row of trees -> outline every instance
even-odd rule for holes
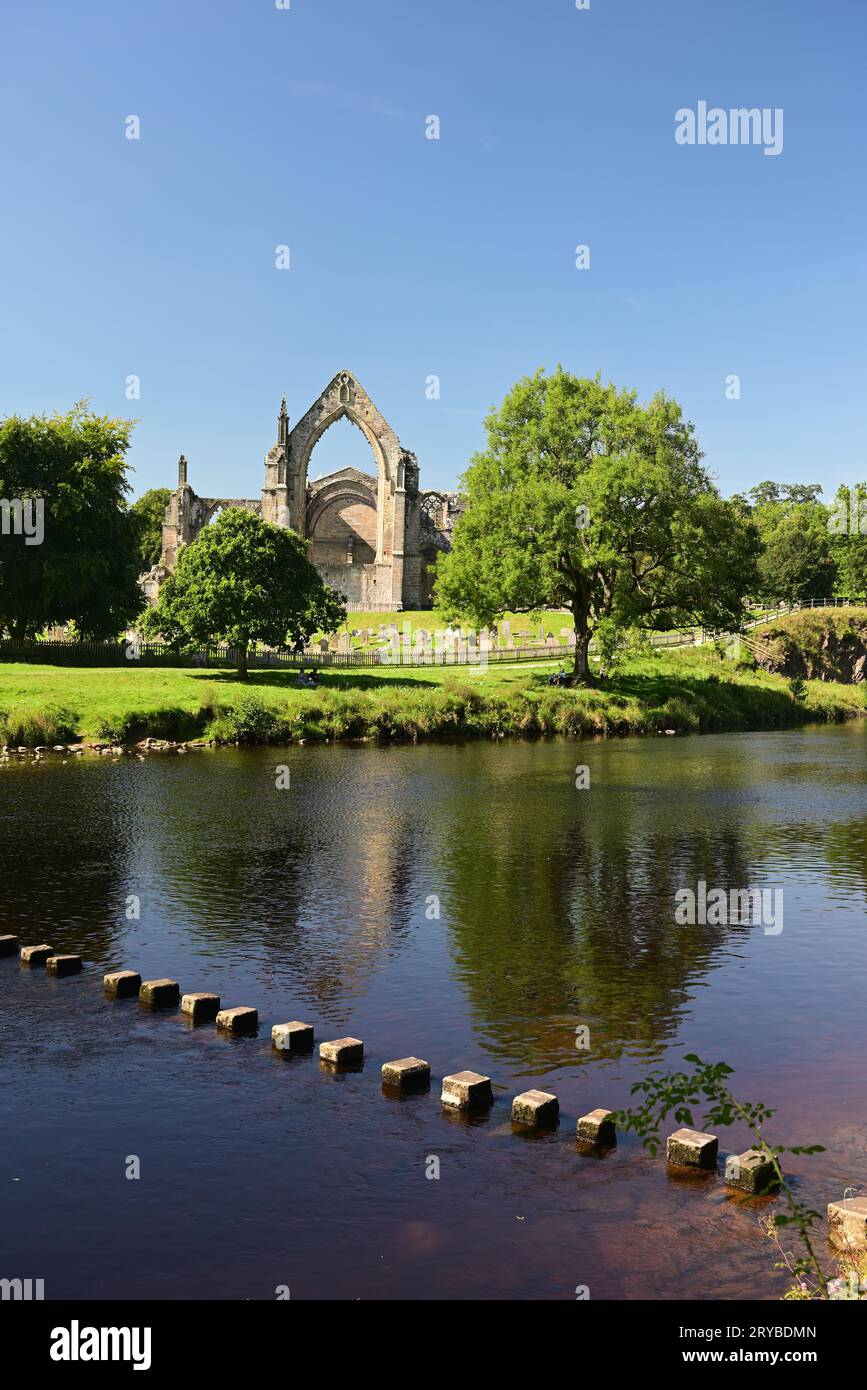
[[[861,534],[860,513],[867,533],[867,487],[841,488],[831,507],[819,501],[820,485],[759,484],[747,494],[723,499],[705,468],[692,425],[662,392],[645,405],[631,392],[559,370],[522,379],[487,419],[488,447],[473,458],[463,480],[467,508],[455,529],[452,551],[437,566],[436,601],[448,614],[491,623],[503,610],[572,609],[576,633],[576,676],[587,678],[589,640],[612,638],[627,629],[663,629],[694,623],[717,630],[737,628],[748,596],[790,600],[867,593],[867,535]],[[0,505],[5,507],[0,545],[0,627],[17,637],[34,636],[51,624],[72,623],[81,638],[114,638],[137,619],[143,632],[179,646],[225,641],[237,648],[242,669],[250,643],[299,644],[317,629],[332,630],[346,617],[342,600],[321,581],[299,536],[232,509],[181,552],[175,571],[163,584],[158,605],[145,613],[138,577],[158,560],[168,490],[153,490],[130,507],[127,452],[133,422],[93,415],[82,402],[66,414],[0,421]],[[12,533],[10,503],[44,498],[44,519],[37,542]]]
[[[851,488],[841,485],[833,501],[825,506],[820,500],[821,484],[791,485],[763,482],[738,499],[749,510],[762,544],[757,567],[761,596],[777,600],[796,601],[827,598],[833,595],[863,597],[867,592],[867,484],[860,483]]]

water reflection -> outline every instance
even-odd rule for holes
[[[543,1294],[581,1282],[574,1265],[592,1259],[601,1296],[645,1289],[683,1290],[683,1265],[636,1251],[635,1234],[675,1230],[699,1252],[717,1248],[723,1218],[729,1259],[741,1261],[751,1219],[674,1187],[626,1143],[606,1162],[575,1166],[574,1115],[597,1104],[619,1105],[647,1066],[694,1049],[735,1064],[742,1091],[780,1107],[783,1142],[833,1142],[833,1160],[814,1160],[815,1203],[829,1200],[821,1182],[863,1181],[863,1141],[850,1120],[867,1034],[861,999],[867,873],[867,741],[861,728],[700,739],[373,748],[297,748],[7,769],[0,776],[1,929],[82,953],[99,967],[129,965],[260,1008],[261,1039],[217,1048],[209,1028],[187,1032],[165,1017],[132,1023],[135,1006],[105,1009],[96,974],[56,983],[0,965],[0,1028],[18,1060],[0,1103],[8,1164],[41,1165],[59,1193],[71,1186],[87,1229],[99,1228],[103,1153],[148,1144],[172,1181],[161,1193],[167,1215],[194,1196],[209,1206],[220,1239],[238,1242],[232,1215],[240,1201],[245,1238],[231,1279],[218,1274],[203,1296],[249,1296],[265,1251],[274,1247],[275,1283],[289,1231],[313,1286],[329,1296],[395,1296],[408,1276],[414,1294]],[[470,1065],[494,1076],[501,1100],[484,1124],[448,1124],[432,1094],[389,1105],[379,1094],[380,1062],[412,1052],[431,1059],[435,1076]],[[702,881],[725,889],[780,884],[786,895],[785,931],[775,939],[750,926],[675,927],[675,891]],[[363,1036],[371,1057],[363,1071],[325,1085],[315,1059],[276,1067],[267,1043],[269,1023],[308,1015],[323,1036]],[[565,1119],[546,1143],[514,1143],[502,1097],[537,1080],[556,1084]],[[453,1205],[448,1216],[418,1176],[428,1153],[448,1155]],[[80,1266],[75,1242],[55,1220],[44,1258],[64,1278]],[[517,1212],[537,1217],[518,1251],[485,1193],[505,1193]],[[127,1265],[106,1231],[85,1277],[108,1286]],[[347,1245],[389,1251],[389,1271],[371,1256],[360,1291],[342,1264]],[[106,1114],[70,1113],[64,1075],[79,1088],[99,1087]],[[288,1143],[294,1177],[304,1174],[304,1203],[273,1166],[275,1147]],[[222,1117],[227,1102],[240,1137],[224,1171]],[[763,1286],[771,1261],[758,1243],[755,1283],[732,1278],[743,1296]],[[496,1273],[470,1258],[472,1241],[498,1251]],[[11,1243],[28,1240],[25,1210],[5,1225]],[[145,1254],[135,1289],[149,1289],[156,1272]],[[575,789],[576,762],[590,767],[590,790]],[[277,763],[290,767],[290,789],[276,789]],[[576,1048],[576,1027],[589,1028],[589,1048]],[[174,1292],[189,1292],[181,1270],[172,1276]],[[185,1114],[183,1145],[170,1117]],[[128,917],[129,897],[140,900],[140,917]]]

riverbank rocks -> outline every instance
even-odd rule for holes
[[[462,1111],[487,1109],[494,1103],[490,1079],[469,1069],[443,1078],[441,1100],[444,1106]]]
[[[559,1101],[554,1094],[535,1089],[532,1089],[515,1097],[512,1104],[511,1117],[514,1123],[534,1128],[549,1128],[556,1126],[559,1116]]]
[[[729,1155],[726,1160],[725,1171],[725,1181],[727,1185],[752,1195],[764,1195],[776,1191],[780,1184],[774,1165],[761,1150],[751,1149],[739,1155]]]
[[[18,936],[8,935],[0,935],[0,957],[8,957],[17,955],[20,949]]]
[[[687,1128],[683,1128],[668,1137],[666,1152],[667,1162],[675,1166],[694,1167],[706,1170],[713,1170],[716,1165],[718,1149],[717,1137]]]
[[[107,996],[113,998],[130,997],[138,995],[141,987],[141,976],[136,972],[127,970],[107,973],[104,977],[104,991]]]
[[[53,947],[44,943],[36,945],[22,947],[20,953],[21,964],[31,968],[42,967],[54,953]]]
[[[141,1003],[151,1008],[164,1008],[176,1006],[180,1000],[180,991],[177,982],[167,978],[142,982],[140,987],[139,998]]]
[[[838,1248],[844,1248],[859,1252],[867,1251],[867,1197],[845,1198],[841,1202],[830,1203],[828,1207],[828,1234],[830,1242]]]
[[[293,1053],[304,1053],[312,1051],[314,1044],[314,1026],[300,1021],[292,1021],[284,1024],[280,1024],[272,1026],[272,1045],[276,1050]]]
[[[212,993],[203,992],[185,993],[181,999],[181,1012],[194,1023],[214,1021],[219,1013],[221,1001],[220,996]]]
[[[333,1065],[355,1065],[363,1062],[364,1048],[363,1041],[352,1037],[347,1037],[333,1041],[323,1042],[320,1046],[320,1060]]]
[[[603,1108],[597,1108],[578,1119],[576,1129],[577,1139],[584,1143],[601,1147],[613,1147],[616,1143],[616,1130],[612,1112]]]
[[[411,1056],[385,1063],[382,1068],[382,1079],[383,1085],[405,1091],[424,1088],[429,1085],[431,1072],[430,1063]]]
[[[66,955],[51,955],[46,962],[46,968],[49,974],[59,977],[69,976],[81,972],[82,968],[82,959],[80,955],[70,954]]]
[[[248,1006],[239,1006],[227,1009],[219,1010],[216,1015],[216,1024],[218,1029],[237,1034],[248,1034],[256,1031],[258,1027],[258,1010]]]

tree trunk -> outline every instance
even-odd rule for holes
[[[573,669],[573,679],[580,684],[587,684],[590,678],[589,653],[590,635],[587,631],[581,632],[576,627],[576,636],[575,653]]]
[[[237,648],[237,663],[238,679],[245,681],[248,679],[248,668],[247,664],[248,652],[248,644],[245,643]]]

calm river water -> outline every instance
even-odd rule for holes
[[[736,1092],[775,1107],[780,1142],[826,1144],[828,1153],[789,1162],[816,1207],[867,1181],[867,1010],[864,1005],[867,743],[863,726],[782,733],[623,741],[265,749],[6,767],[0,774],[1,930],[85,955],[85,973],[60,981],[0,960],[0,1277],[44,1278],[46,1297],[273,1298],[281,1285],[295,1298],[573,1298],[581,1285],[595,1298],[778,1298],[782,1284],[755,1209],[728,1198],[719,1179],[676,1180],[630,1136],[602,1159],[576,1153],[575,1116],[627,1103],[634,1080],[691,1052],[733,1065]],[[259,1037],[234,1040],[102,995],[103,971],[128,967],[260,1009]],[[755,926],[674,926],[674,890],[701,880],[718,887],[768,886],[784,889],[784,929],[774,936]],[[318,1040],[352,1034],[366,1041],[364,1070],[329,1076],[315,1055],[289,1060],[271,1053],[270,1025],[295,1018],[315,1023]],[[466,1067],[491,1075],[498,1099],[488,1117],[468,1123],[443,1114],[438,1079]],[[509,1097],[532,1086],[554,1089],[562,1105],[559,1131],[535,1138],[511,1131]],[[431,1093],[391,1100],[380,1092],[381,1062],[413,1053],[432,1063]],[[721,1151],[744,1148],[745,1133],[721,1131]],[[590,766],[590,790],[575,789],[576,763]],[[276,789],[277,764],[290,768],[291,787]],[[140,1179],[126,1178],[129,1156],[140,1159]],[[579,1026],[589,1028],[589,1050],[575,1046]]]

